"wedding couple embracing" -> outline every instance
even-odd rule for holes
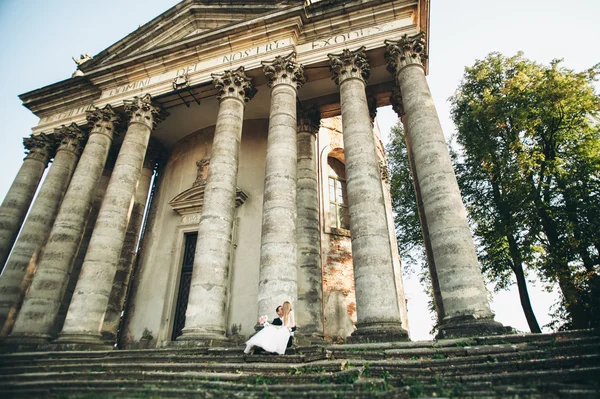
[[[286,301],[280,306],[276,308],[277,317],[270,324],[267,320],[267,316],[261,316],[259,320],[259,324],[263,325],[263,329],[249,339],[246,343],[246,348],[243,353],[255,353],[259,348],[266,352],[276,353],[280,355],[284,354],[286,349],[292,346],[293,338],[293,333],[296,329],[294,313],[290,302]]]

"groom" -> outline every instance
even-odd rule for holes
[[[276,312],[278,316],[277,318],[273,319],[272,324],[271,322],[272,325],[281,326],[283,325],[282,312],[282,306],[280,305],[276,307]],[[287,348],[290,348],[293,344],[293,337],[295,330],[296,332],[296,327],[292,327],[290,337],[287,344]]]

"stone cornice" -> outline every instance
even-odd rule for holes
[[[234,69],[243,65],[252,77],[256,77],[262,61],[297,50],[299,63],[309,65],[325,61],[327,52],[340,53],[344,47],[356,48],[365,42],[368,51],[383,46],[383,39],[398,37],[405,32],[413,33],[417,27],[415,14],[419,0],[351,0],[331,7],[326,13],[306,16],[302,6],[295,2],[285,2],[284,7],[247,20],[185,37],[174,42],[131,53],[119,59],[102,60],[101,53],[80,67],[86,76],[69,79],[22,95],[24,105],[33,110],[41,118],[39,124],[32,130],[36,133],[50,131],[55,127],[73,122],[80,124],[85,123],[85,112],[94,104],[101,107],[109,103],[116,109],[135,94],[151,93],[153,97],[163,96],[173,91],[172,83],[177,71],[188,72],[190,88],[210,84],[210,75],[228,69]],[[166,21],[167,12],[153,20],[165,24],[165,31],[171,28]],[[140,37],[147,33],[145,26],[130,34]],[[260,46],[269,45],[273,44],[272,50],[253,51]],[[196,1],[186,0],[176,7],[185,4],[200,4]],[[243,54],[250,51],[251,55],[234,58],[234,54]],[[116,51],[120,42],[106,50]],[[60,93],[70,93],[66,98],[55,93]],[[181,7],[172,16],[183,12]],[[77,84],[79,88],[73,88],[72,84]],[[82,92],[86,97],[79,97]]]

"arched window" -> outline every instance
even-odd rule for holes
[[[330,223],[332,228],[350,229],[348,204],[345,173],[345,165],[337,159],[332,157],[328,157],[328,174],[329,196],[329,205]]]

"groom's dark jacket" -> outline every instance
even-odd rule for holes
[[[273,320],[271,324],[274,325],[280,326],[283,325],[283,320],[280,318],[278,317],[274,319]],[[292,332],[296,331],[296,327],[292,327],[291,332]]]

